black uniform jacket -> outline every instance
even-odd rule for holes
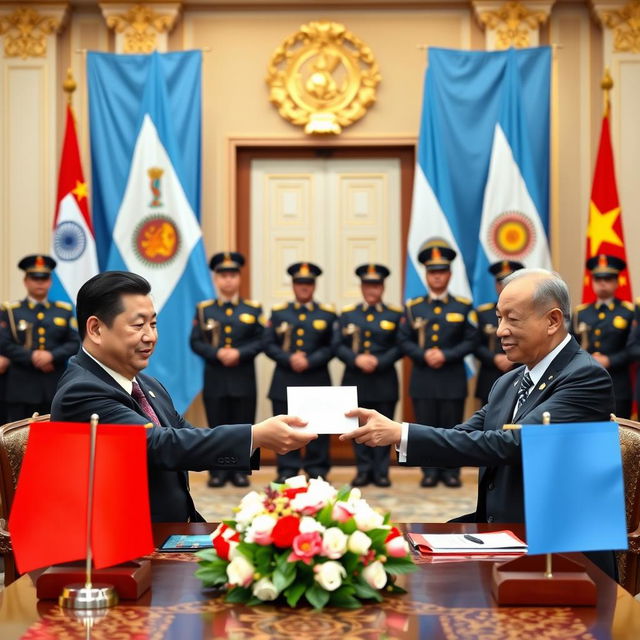
[[[474,351],[477,342],[476,315],[469,300],[448,294],[444,300],[432,300],[428,297],[419,297],[407,301],[405,308],[405,316],[399,332],[399,342],[402,352],[410,357],[413,363],[413,368],[410,384],[410,397],[415,398],[454,399],[464,399],[467,394],[467,381],[464,363],[464,357]],[[446,360],[443,366],[437,369],[429,367],[424,360],[425,351],[433,346],[442,350]],[[421,333],[424,338],[424,345],[420,344]]]
[[[236,305],[218,300],[204,300],[197,305],[190,341],[192,350],[205,360],[204,393],[212,397],[244,397],[256,395],[256,381],[254,361],[262,349],[263,320],[261,304],[250,300],[240,299]],[[225,367],[217,357],[218,350],[227,346],[237,348],[240,354],[240,363],[233,367]]]
[[[524,506],[520,430],[502,430],[503,424],[516,423],[542,424],[543,412],[550,411],[552,423],[608,421],[614,406],[611,378],[606,370],[577,345],[573,337],[552,362],[513,419],[512,415],[524,366],[506,373],[498,379],[491,390],[488,403],[466,422],[451,429],[446,429],[410,424],[409,428],[406,464],[410,466],[431,466],[444,467],[479,466],[478,501],[474,520],[478,522],[524,522]]]
[[[312,302],[307,306],[292,301],[274,307],[263,337],[263,350],[276,364],[268,396],[272,400],[286,401],[287,397],[286,390],[287,386],[325,386],[332,385],[327,365],[333,356],[332,337],[336,315],[334,308],[329,305]],[[294,372],[289,363],[291,356],[296,350],[305,353],[309,363],[309,368],[301,373]]]
[[[213,430],[193,427],[178,414],[166,389],[154,378],[139,373],[136,378],[159,419],[162,426],[147,428],[147,456],[151,517],[154,522],[182,522],[201,519],[195,510],[189,491],[187,470],[201,471],[213,468],[246,472],[259,467],[259,450],[250,458],[251,436],[251,425],[220,426]],[[52,405],[52,420],[80,422],[88,422],[92,413],[98,414],[100,422],[111,424],[148,424],[149,420],[137,402],[98,364],[81,350],[77,355],[70,359],[68,367],[61,379]]]
[[[71,305],[64,302],[48,302],[37,304],[26,299],[16,302],[4,302],[0,311],[0,352],[12,361],[6,375],[5,400],[10,403],[22,403],[34,405],[50,403],[54,395],[58,381],[64,371],[68,359],[78,351],[80,341]],[[55,369],[47,374],[34,366],[31,359],[33,351],[40,348],[51,352]]]
[[[339,359],[346,365],[342,381],[343,386],[358,386],[358,400],[368,402],[396,402],[398,398],[398,379],[394,364],[402,356],[397,340],[397,334],[402,316],[402,308],[381,303],[371,308],[365,303],[347,306],[343,309],[333,338],[334,350]],[[378,360],[378,367],[371,373],[366,373],[356,366],[355,361],[358,354],[373,354]]]

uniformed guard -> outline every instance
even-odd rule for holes
[[[221,252],[212,256],[210,264],[218,297],[200,302],[197,306],[190,341],[192,350],[205,360],[203,399],[210,429],[222,424],[254,424],[256,409],[256,380],[254,360],[261,351],[262,337],[264,326],[263,311],[260,303],[239,297],[241,279],[240,270],[245,262],[244,256],[237,252]],[[229,476],[229,472],[210,470],[208,486],[214,488],[223,487]],[[250,484],[246,473],[235,472],[230,475],[231,482],[236,486],[244,487]]]
[[[341,385],[358,387],[358,406],[375,410],[392,419],[398,398],[398,379],[394,364],[402,355],[397,342],[397,332],[402,316],[402,308],[383,303],[384,281],[390,274],[389,268],[379,264],[366,264],[358,267],[354,273],[361,279],[362,303],[349,305],[343,309],[334,336],[334,351],[346,366]],[[365,486],[372,481],[376,486],[389,487],[389,447],[371,447],[353,442],[357,465],[357,473],[351,486]]]
[[[276,364],[268,396],[272,403],[274,415],[287,414],[287,386],[331,386],[328,363],[333,356],[331,340],[336,317],[334,306],[317,303],[313,298],[317,278],[322,272],[319,266],[309,262],[299,262],[290,266],[286,272],[292,277],[295,301],[274,306],[271,317],[264,334],[264,351]],[[310,477],[326,476],[330,468],[329,449],[329,435],[321,435],[307,446],[303,462],[299,450],[277,456],[277,481],[282,482],[287,478],[296,475],[302,465]]]
[[[79,350],[80,341],[71,303],[48,300],[48,293],[51,286],[51,274],[57,262],[47,255],[28,255],[18,263],[18,267],[25,272],[24,283],[28,296],[20,301],[3,303],[0,313],[0,353],[11,361],[6,374],[5,391],[7,421],[13,421],[29,417],[35,412],[46,414],[50,412],[51,402],[55,393],[58,381],[64,371],[68,359]]]
[[[629,367],[632,353],[626,348],[634,318],[634,305],[626,301],[622,301],[615,297],[619,273],[627,266],[623,259],[601,253],[587,260],[586,265],[592,275],[592,287],[597,298],[595,302],[579,305],[574,315],[573,330],[583,349],[587,350],[601,365],[607,369],[612,379],[616,406],[616,416],[630,418],[632,395]]]
[[[497,378],[515,366],[508,360],[501,346],[501,341],[496,335],[498,324],[495,301],[478,306],[476,310],[478,321],[479,342],[475,354],[481,364],[477,379],[475,396],[481,400],[482,405],[487,403],[490,390]],[[488,270],[495,277],[495,287],[498,297],[504,287],[503,280],[514,271],[524,268],[523,264],[516,261],[504,260],[492,264]]]
[[[412,359],[413,367],[410,384],[410,392],[417,422],[437,427],[450,428],[462,422],[467,386],[464,357],[474,351],[477,343],[477,319],[470,300],[452,295],[447,291],[451,276],[450,265],[456,256],[455,250],[442,238],[429,238],[420,249],[417,259],[426,266],[426,277],[429,295],[407,300],[402,326],[399,331],[399,339],[401,350]],[[448,487],[461,487],[459,468],[442,469],[425,467],[421,483],[422,487],[433,487],[440,480]]]

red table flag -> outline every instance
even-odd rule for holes
[[[9,528],[18,570],[22,573],[44,566],[86,558],[90,426],[86,424],[44,422],[31,424],[28,443],[9,520]],[[145,428],[138,425],[102,425],[97,426],[91,548],[95,568],[101,568],[144,555],[153,550],[148,493]]]
[[[598,152],[593,180],[587,233],[585,261],[594,256],[601,254],[615,256],[627,262],[622,221],[622,214],[618,196],[610,134],[609,113],[610,109],[607,104],[603,118]],[[631,285],[628,267],[619,273],[619,284],[616,295],[620,300],[632,301]],[[594,302],[596,298],[592,288],[591,274],[585,267],[583,285],[582,302],[589,303]]]

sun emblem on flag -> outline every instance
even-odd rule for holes
[[[133,235],[133,243],[135,252],[141,260],[152,266],[163,266],[171,262],[178,252],[180,244],[180,234],[178,228],[172,219],[167,216],[155,215],[144,218],[137,227]]]
[[[87,240],[85,232],[80,225],[75,222],[69,221],[65,221],[57,226],[54,235],[53,244],[56,257],[64,261],[74,261],[81,257],[85,250],[87,245]]]
[[[161,197],[161,180],[164,170],[158,167],[152,167],[147,171],[150,181],[150,188],[152,195],[152,200],[149,204],[150,207],[158,208],[162,206]]]
[[[518,211],[508,211],[499,215],[490,226],[488,233],[488,241],[492,251],[501,258],[524,258],[529,254],[535,244],[536,234],[534,224],[527,215]]]

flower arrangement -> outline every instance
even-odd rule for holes
[[[303,476],[295,476],[282,485],[274,484],[264,492],[251,491],[242,500],[236,510],[235,520],[224,520],[212,534],[213,549],[198,552],[200,566],[195,574],[207,586],[221,586],[227,590],[226,601],[253,606],[280,598],[293,608],[303,597],[316,609],[331,606],[354,608],[362,606],[362,600],[382,601],[381,589],[391,593],[406,593],[395,582],[395,575],[413,572],[416,568],[410,556],[408,545],[400,531],[389,523],[390,517],[371,508],[356,488],[345,487],[339,491],[321,478],[308,480]]]

